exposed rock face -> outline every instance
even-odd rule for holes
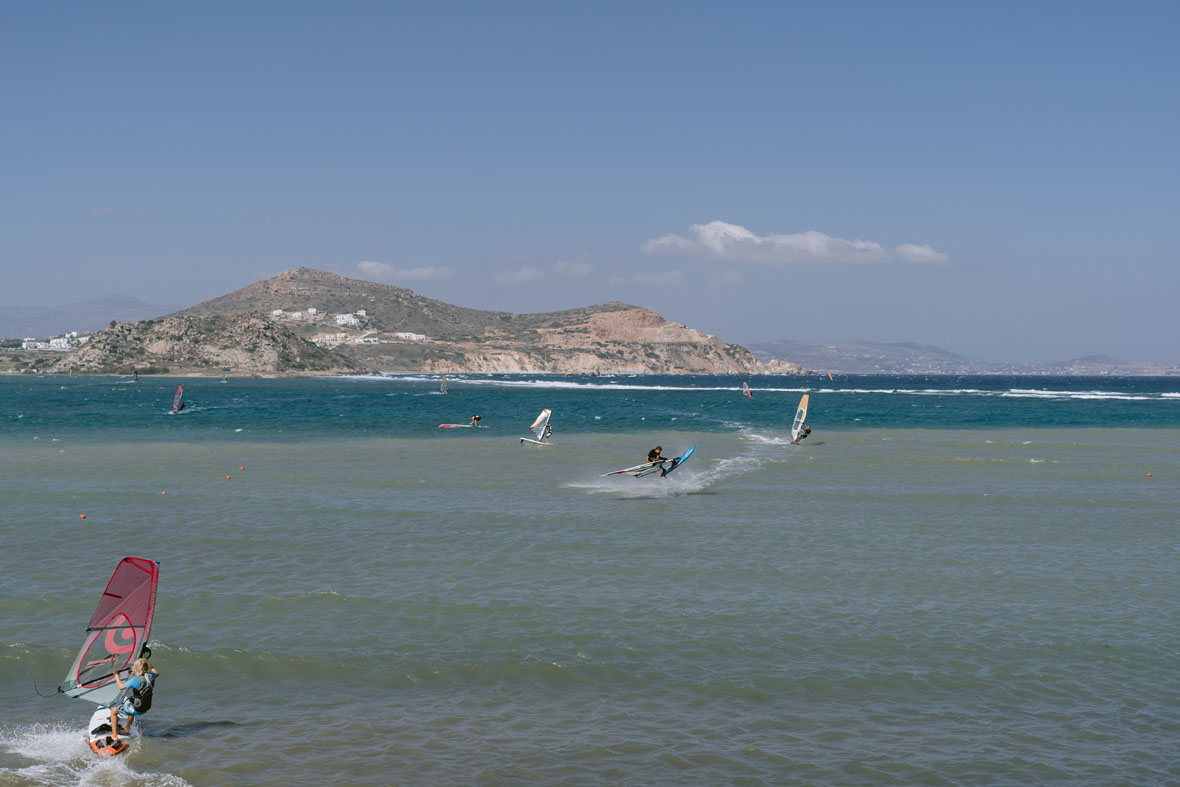
[[[758,361],[749,350],[660,317],[650,310],[615,302],[552,313],[516,314],[468,309],[419,296],[407,289],[357,280],[300,267],[164,318],[137,324],[116,324],[58,362],[52,369],[118,373],[159,370],[205,372],[229,368],[236,374],[289,374],[358,371],[591,374],[630,373],[748,374],[790,374],[804,371],[794,363]],[[335,315],[361,312],[358,324],[349,327],[337,326]],[[339,341],[331,350],[310,343],[311,339]],[[425,335],[425,340],[416,341],[399,334]],[[275,310],[283,310],[283,317],[271,317]],[[374,343],[355,343],[364,336]]]
[[[230,369],[239,374],[265,375],[272,374],[326,373],[359,370],[354,362],[304,340],[286,328],[258,315],[246,315],[198,318],[178,315],[137,323],[117,323],[93,336],[88,342],[56,362],[49,370],[61,374],[72,368],[82,372],[128,374],[136,370],[148,373],[207,373]]]

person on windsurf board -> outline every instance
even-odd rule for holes
[[[474,427],[479,427],[480,425],[481,415],[473,415],[471,419],[470,425]]]
[[[811,432],[811,427],[808,425],[804,425],[798,436],[792,443],[797,445],[801,441],[809,436]]]
[[[680,456],[673,458],[662,456],[662,446],[657,446],[647,453],[647,461],[638,465],[602,474],[602,476],[627,475],[637,478],[649,476],[659,472],[661,477],[664,477],[686,461],[696,450],[695,444]]]
[[[134,662],[131,669],[133,675],[124,683],[118,672],[114,673],[114,679],[119,688],[125,695],[122,703],[110,707],[111,744],[118,742],[120,733],[130,735],[132,721],[150,710],[154,685],[159,676],[159,671],[143,656]],[[125,719],[125,724],[120,723]]]

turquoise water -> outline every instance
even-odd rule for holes
[[[0,378],[0,678],[7,712],[0,728],[0,785],[84,784],[1167,784],[1179,781],[1180,704],[1176,513],[1180,508],[1180,381],[1164,379],[926,378],[756,378],[752,401],[739,396],[737,378],[452,378],[447,396],[428,378],[243,381],[185,380],[186,412],[167,415],[178,379]],[[66,673],[99,594],[120,556],[159,559],[162,573],[152,643],[162,682],[129,754],[114,761],[93,760],[81,736],[90,705],[49,695]],[[656,442],[671,455],[698,444],[692,460],[667,479],[601,478],[602,473],[638,462]],[[801,392],[810,392],[812,438],[792,448],[785,434]],[[554,409],[554,443],[543,448],[518,444],[542,406]],[[478,412],[488,429],[438,430]]]

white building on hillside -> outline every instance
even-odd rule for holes
[[[422,334],[405,332],[398,332],[393,334],[397,338],[409,341],[425,341],[426,336]]]
[[[343,333],[337,333],[333,334],[322,334],[310,339],[315,345],[326,347],[333,347],[338,345],[347,341],[347,334]]]

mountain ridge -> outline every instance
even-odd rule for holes
[[[174,305],[152,305],[132,296],[121,294],[111,294],[60,306],[40,306],[0,305],[0,337],[11,339],[30,337],[45,337],[61,335],[71,331],[83,332],[100,330],[113,321],[140,321],[157,317],[175,311],[178,307]]]
[[[848,374],[954,374],[1093,375],[1160,376],[1180,374],[1180,365],[1142,361],[1131,361],[1104,355],[1091,355],[1061,361],[1038,363],[1007,363],[971,359],[935,346],[913,342],[888,343],[865,341],[825,343],[779,340],[749,343],[748,348],[761,360],[790,357],[792,361],[811,368]]]

